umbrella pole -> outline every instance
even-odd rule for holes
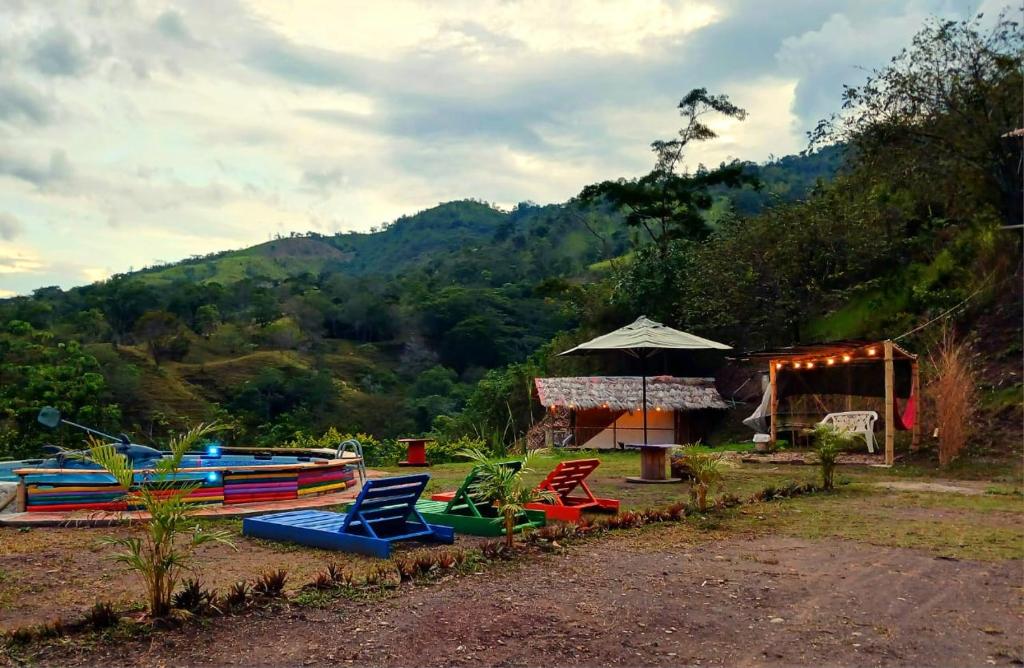
[[[646,376],[646,356],[641,354],[642,393],[642,408],[643,430],[643,441],[644,445],[648,445],[648,430],[647,407]]]

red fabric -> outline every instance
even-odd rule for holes
[[[912,394],[908,399],[902,412],[899,410],[898,401],[894,396],[894,413],[897,417],[895,426],[899,430],[908,430],[912,429],[916,420],[916,397]]]

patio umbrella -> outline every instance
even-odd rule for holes
[[[664,350],[730,350],[730,346],[671,328],[641,315],[637,320],[630,324],[581,344],[559,355],[579,355],[620,351],[641,361],[643,429],[644,445],[648,442],[647,407],[646,362],[648,358]]]

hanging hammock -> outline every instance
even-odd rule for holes
[[[893,401],[894,415],[896,416],[895,425],[896,429],[904,431],[912,429],[916,420],[916,397],[912,392],[910,396],[907,400],[902,413],[899,409],[898,399],[894,396]]]

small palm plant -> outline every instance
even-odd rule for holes
[[[684,461],[694,479],[694,483],[691,489],[691,494],[699,511],[704,513],[707,509],[707,497],[710,490],[720,488],[728,462],[723,457],[721,453],[708,452],[698,446],[690,446],[683,449]]]
[[[537,450],[530,452],[523,458],[521,467],[517,468],[503,465],[490,459],[486,453],[477,448],[469,448],[458,453],[474,462],[477,472],[475,481],[470,487],[470,492],[474,499],[493,504],[497,508],[499,516],[495,521],[504,523],[506,546],[510,548],[514,545],[514,530],[517,516],[524,512],[526,504],[554,500],[554,494],[548,490],[535,489],[523,483],[523,474],[532,471],[531,463],[543,451]]]
[[[117,451],[114,445],[90,440],[90,458],[113,476],[125,494],[130,505],[140,507],[151,516],[139,536],[107,537],[104,542],[123,549],[114,558],[142,576],[146,589],[150,616],[161,619],[171,613],[173,592],[183,572],[191,569],[191,559],[198,545],[212,541],[218,541],[230,545],[227,531],[204,531],[197,525],[189,523],[195,507],[185,499],[202,484],[198,481],[183,482],[176,478],[183,457],[199,440],[218,429],[215,425],[201,424],[169,442],[170,455],[155,462],[152,478],[137,484],[131,463],[125,455]]]
[[[818,456],[822,475],[822,486],[824,490],[832,490],[834,485],[834,472],[838,455],[849,446],[854,436],[851,432],[835,428],[832,424],[818,424],[814,430],[814,436],[815,450]]]

